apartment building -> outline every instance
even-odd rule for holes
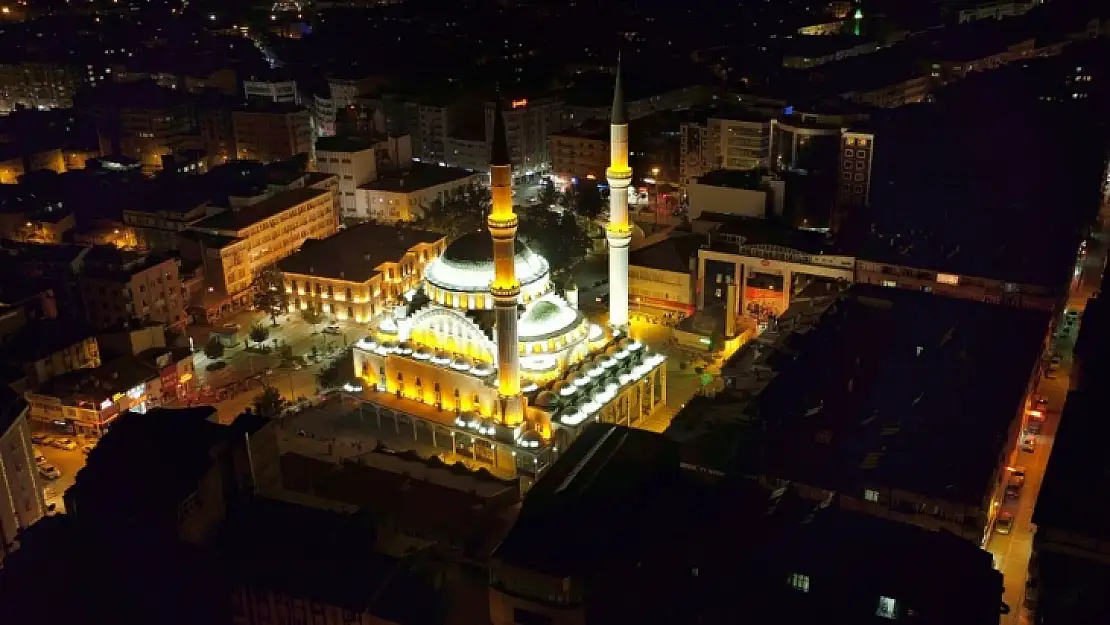
[[[487,176],[479,172],[452,167],[442,167],[418,162],[412,164],[412,170],[395,175],[381,178],[357,189],[356,194],[358,214],[382,222],[412,221],[422,215],[422,208],[438,200],[446,200],[464,193],[472,186],[483,184],[487,181]]]
[[[175,94],[152,85],[140,85],[130,93],[136,97],[120,101],[118,112],[118,153],[138,160],[144,173],[152,173],[162,170],[162,157],[186,147],[192,124],[192,115],[187,105]],[[105,144],[105,137],[101,135],[101,152],[107,154],[113,153]]]
[[[69,108],[73,106],[73,95],[80,83],[80,75],[71,68],[56,64],[25,61],[21,62],[0,64],[0,112],[9,113],[21,106],[31,109]]]
[[[421,283],[426,265],[439,256],[446,247],[446,239],[441,233],[373,224],[361,224],[324,239],[307,240],[299,251],[280,262],[290,310],[316,309],[339,320],[366,322],[395,303],[400,295]]]
[[[707,117],[704,121],[691,121],[682,123],[680,133],[680,182],[685,185],[693,183],[696,179],[711,171],[719,169],[738,170],[749,170],[770,165],[771,116],[760,112],[740,110]]]
[[[247,106],[232,112],[231,119],[237,159],[242,160],[256,160],[264,162],[278,161],[300,154],[311,154],[313,150],[311,113],[306,108],[288,103],[255,101]]]
[[[383,137],[376,141],[346,137],[323,137],[316,142],[316,167],[318,172],[334,175],[337,179],[337,191],[341,217],[349,219],[368,218],[366,214],[359,214],[356,193],[359,186],[372,182],[382,175],[408,169],[412,164],[411,142],[408,135],[396,137]]]
[[[273,76],[253,76],[243,81],[243,90],[245,97],[249,100],[257,99],[262,101],[300,105],[301,99],[295,80]]]
[[[92,326],[104,328],[136,318],[146,321],[162,323],[169,327],[180,329],[188,324],[177,262],[173,259],[130,252],[107,246],[90,248],[83,260],[84,270],[80,286],[85,305],[86,318]]]
[[[563,100],[547,97],[510,99],[501,103],[512,167],[515,176],[528,175],[540,171],[548,171],[551,167],[548,136],[564,128]],[[485,104],[485,125],[487,142],[492,142],[494,123],[494,115],[498,105],[492,101]]]
[[[28,403],[8,388],[0,388],[0,563],[5,555],[17,548],[18,534],[44,516],[46,509],[42,486],[39,482],[34,450],[30,439],[31,433],[27,420]]]
[[[551,157],[551,173],[568,180],[573,178],[597,180],[603,180],[610,160],[609,139],[609,127],[606,122],[599,120],[591,120],[580,125],[555,132],[549,136],[549,153]]]
[[[183,259],[203,264],[208,287],[235,302],[244,303],[249,299],[251,284],[260,270],[292,254],[309,238],[324,238],[336,233],[338,226],[332,190],[307,187],[287,190],[248,205],[235,207],[197,222],[181,233],[180,247]]]

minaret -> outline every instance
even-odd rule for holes
[[[518,303],[521,287],[515,275],[515,240],[519,222],[513,211],[511,188],[511,166],[503,116],[498,93],[494,114],[494,129],[491,150],[491,210],[487,222],[493,243],[494,261],[494,277],[489,289],[494,301],[498,355],[498,381],[500,416],[503,425],[514,426],[523,421],[523,403],[520,380],[518,330]]]
[[[615,328],[622,328],[628,325],[628,260],[631,231],[628,216],[628,189],[633,173],[628,164],[628,121],[623,96],[620,59],[618,55],[618,61],[611,116],[610,142],[611,146],[611,162],[605,173],[610,189],[610,212],[607,234],[609,249],[610,325]]]

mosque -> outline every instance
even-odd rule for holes
[[[487,221],[488,230],[462,235],[425,266],[422,287],[406,295],[404,302],[371,322],[371,335],[354,346],[355,373],[364,383],[364,401],[414,427],[420,421],[433,432],[447,430],[453,440],[469,444],[468,452],[499,467],[511,462],[521,472],[539,472],[592,420],[633,425],[666,402],[666,368],[663,356],[628,335],[628,246],[631,235],[626,196],[632,173],[628,165],[628,127],[618,63],[611,122],[611,165],[606,172],[610,187],[609,258],[610,311],[606,328],[592,323],[577,309],[577,294],[572,285],[562,295],[553,283],[548,262],[517,239],[518,217],[513,213],[510,158],[502,114],[495,114],[491,161],[491,211]]]

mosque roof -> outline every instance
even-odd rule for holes
[[[476,231],[464,235],[449,245],[441,256],[430,264],[425,275],[426,281],[435,286],[448,290],[456,291],[479,292],[487,291],[494,275],[493,256],[493,244],[488,231]],[[517,279],[523,286],[535,282],[548,274],[549,266],[546,259],[532,251],[528,246],[518,239],[516,243],[516,251],[514,259]]]

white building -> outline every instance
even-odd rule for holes
[[[411,170],[385,177],[361,186],[356,190],[357,210],[358,215],[381,222],[411,221],[423,215],[422,207],[438,200],[446,200],[465,192],[469,187],[484,184],[488,179],[488,175],[464,169],[427,164],[418,162],[413,164]]]
[[[243,82],[244,92],[246,99],[260,99],[275,102],[290,103],[300,105],[301,99],[295,80],[281,80],[249,79]]]
[[[449,166],[483,172],[489,172],[490,145],[482,138],[478,137],[465,138],[448,136],[444,140],[444,162]]]
[[[376,181],[381,175],[396,173],[412,168],[411,140],[406,135],[399,137],[387,137],[375,142],[359,138],[324,137],[318,140],[316,146],[316,167],[318,172],[335,175],[338,180],[337,191],[341,217],[348,219],[368,219],[369,215],[358,211],[357,190],[360,186]]]
[[[515,177],[549,170],[551,166],[548,138],[550,134],[562,130],[564,126],[563,109],[563,101],[550,98],[514,99],[504,103],[502,112],[505,124],[512,168]],[[492,140],[494,113],[496,106],[495,102],[487,102],[485,113],[486,138]]]
[[[689,219],[697,219],[704,213],[714,213],[761,219],[772,213],[780,215],[784,212],[785,186],[783,181],[760,175],[757,171],[741,171],[719,170],[704,175],[691,184],[687,185],[687,191],[689,202]]]

